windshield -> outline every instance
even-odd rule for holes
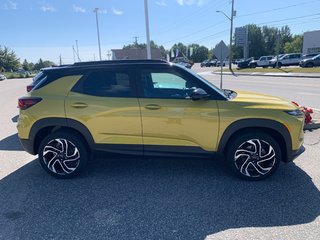
[[[320,54],[317,55],[312,58],[314,60],[320,58]]]

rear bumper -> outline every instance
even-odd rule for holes
[[[34,147],[33,142],[27,139],[19,139],[25,151],[33,155],[37,155],[36,154],[34,150]]]

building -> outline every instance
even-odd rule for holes
[[[112,60],[121,60],[128,59],[132,60],[147,59],[147,50],[145,49],[112,49]],[[164,59],[166,58],[162,56],[160,49],[156,48],[152,48],[151,51],[151,59]]]
[[[304,34],[303,43],[303,54],[309,54],[316,53],[320,53],[320,30],[318,30],[316,31],[305,32]]]

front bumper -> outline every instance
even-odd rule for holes
[[[305,148],[302,144],[301,147],[297,150],[292,151],[291,153],[291,157],[288,159],[289,161],[290,162],[297,158],[299,156],[305,151]]]

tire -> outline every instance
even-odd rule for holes
[[[278,62],[278,68],[281,68],[282,67],[282,63],[280,62]]]
[[[228,147],[226,154],[228,164],[231,170],[239,177],[243,179],[248,180],[255,181],[264,179],[272,175],[277,169],[281,161],[281,151],[279,146],[277,142],[270,136],[262,132],[252,132],[244,134],[237,135],[231,142]]]
[[[55,132],[43,139],[40,145],[39,150],[39,160],[41,165],[46,172],[53,176],[57,178],[64,178],[62,179],[72,178],[78,175],[85,167],[87,163],[88,157],[88,151],[86,146],[79,136],[75,134],[67,132]]]
[[[249,67],[252,68],[256,68],[258,66],[255,64],[250,64]]]
[[[312,63],[307,63],[306,66],[308,68],[313,68],[314,66],[314,64]]]

